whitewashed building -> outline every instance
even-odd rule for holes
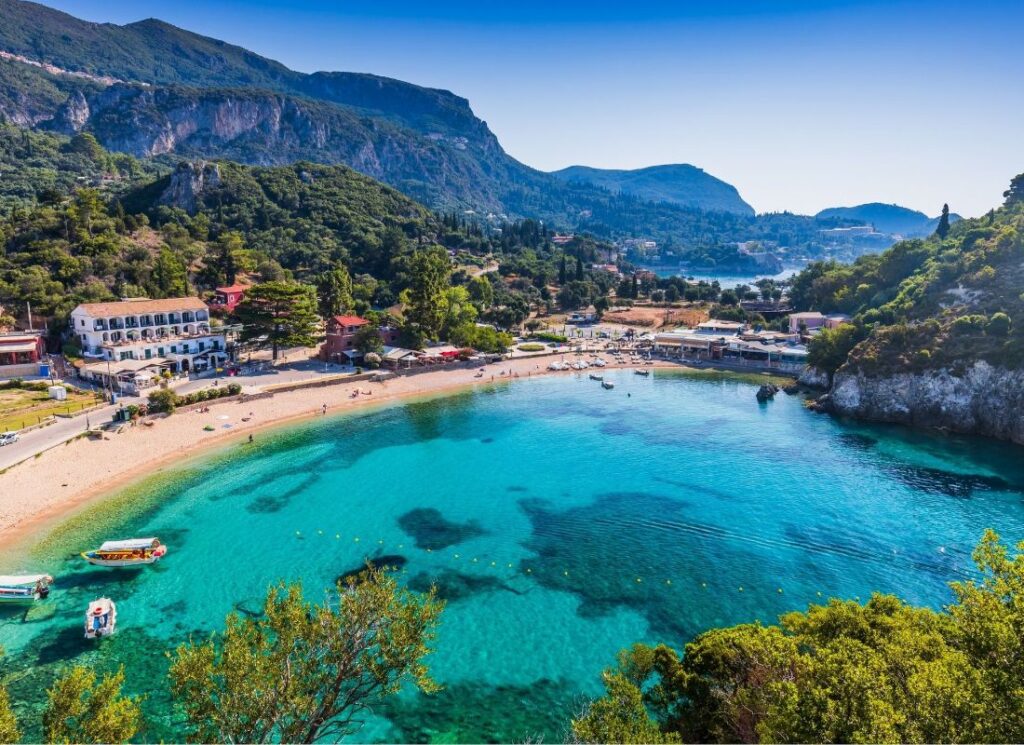
[[[80,342],[84,356],[89,359],[118,362],[129,360],[151,361],[153,365],[177,372],[201,371],[224,361],[227,357],[225,335],[210,328],[209,308],[197,297],[158,299],[128,299],[117,302],[80,304],[71,313],[72,331]]]

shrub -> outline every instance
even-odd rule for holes
[[[569,337],[551,332],[536,332],[531,334],[529,338],[545,342],[566,343]]]
[[[227,392],[228,390],[228,395],[232,395],[232,396],[240,394],[242,390],[242,386],[237,383],[229,383],[226,387]]]
[[[161,389],[150,393],[148,397],[149,403],[149,410],[155,412],[160,412],[173,413],[179,402],[179,397],[173,390],[167,389]]]
[[[991,336],[1002,337],[1008,336],[1010,332],[1012,324],[1010,317],[1005,313],[1001,312],[997,312],[989,319],[986,328],[986,333]]]
[[[518,346],[518,350],[526,352],[535,352],[542,351],[546,348],[544,344],[536,343],[524,343],[519,345]]]

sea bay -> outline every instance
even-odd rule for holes
[[[26,612],[0,608],[0,644],[8,651],[1,664],[20,714],[39,709],[45,688],[64,665],[81,660],[106,671],[124,663],[130,692],[147,694],[148,740],[172,739],[176,728],[166,690],[166,649],[222,627],[226,613],[258,614],[266,587],[279,580],[301,580],[310,598],[369,558],[385,559],[414,590],[435,585],[448,601],[430,668],[445,690],[431,697],[405,692],[377,711],[354,741],[559,739],[584,697],[600,693],[600,670],[633,641],[663,641],[678,647],[709,627],[753,621],[773,622],[780,613],[834,597],[866,599],[872,591],[895,593],[913,603],[939,607],[950,599],[947,582],[972,576],[971,549],[988,526],[1012,542],[1024,537],[1024,469],[1015,446],[835,420],[805,411],[800,398],[783,395],[761,406],[755,400],[756,381],[715,373],[683,374],[658,369],[649,379],[625,371],[606,373],[616,388],[607,391],[584,375],[536,378],[348,416],[325,417],[262,435],[254,446],[241,444],[137,487],[113,509],[98,505],[45,538],[29,554],[0,559],[4,569],[42,568],[57,577],[52,598]],[[84,565],[77,553],[106,538],[153,534],[170,545],[168,558],[144,570],[101,570]],[[119,633],[99,645],[81,639],[81,615],[88,601],[102,594],[117,600]]]

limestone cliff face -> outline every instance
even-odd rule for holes
[[[182,209],[191,214],[195,212],[198,200],[204,190],[215,188],[221,185],[220,167],[214,163],[198,162],[196,163],[181,163],[171,176],[167,187],[159,197],[158,203]]]
[[[827,372],[819,368],[810,366],[805,366],[798,379],[798,383],[809,388],[821,390],[828,390],[830,383],[830,379]]]
[[[154,87],[123,84],[111,86],[88,97],[76,96],[69,98],[46,127],[69,135],[88,129],[105,148],[144,157],[174,154],[186,157],[221,157],[252,165],[281,165],[303,160],[332,164],[343,164],[395,186],[421,201],[443,205],[445,193],[478,206],[500,209],[500,200],[483,166],[492,159],[505,157],[491,134],[473,142],[465,137],[438,133],[422,134],[377,117],[363,116],[351,109],[269,91],[196,89],[177,87]]]
[[[1024,371],[994,367],[983,361],[978,361],[961,373],[945,369],[898,373],[882,377],[869,377],[861,372],[842,369],[835,374],[827,405],[834,412],[870,420],[899,423],[913,426],[941,428],[960,433],[982,435],[1024,444]]]

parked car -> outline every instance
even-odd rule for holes
[[[0,446],[12,444],[18,440],[18,434],[15,432],[6,432],[4,433],[0,433]]]

